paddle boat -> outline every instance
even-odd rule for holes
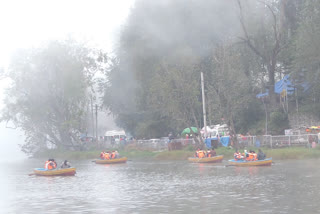
[[[188,160],[189,162],[198,163],[221,163],[223,159],[223,155],[217,155],[219,156],[207,157],[201,158],[193,157],[189,157]]]
[[[44,176],[72,176],[76,174],[76,168],[72,167],[70,168],[65,168],[49,170],[44,168],[36,168],[35,167],[33,175]]]
[[[108,159],[97,159],[93,161],[97,164],[109,164],[122,163],[126,163],[127,159],[127,157],[120,157],[122,158]]]
[[[230,165],[239,166],[271,166],[272,162],[272,158],[268,158],[268,159],[253,161],[239,160],[237,161],[233,159],[228,161],[228,162]]]

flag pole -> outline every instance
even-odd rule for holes
[[[201,80],[202,96],[203,112],[204,125],[205,131],[205,136],[204,136],[206,139],[207,135],[207,128],[206,119],[206,115],[205,100],[204,87],[204,83],[203,72],[201,72]]]

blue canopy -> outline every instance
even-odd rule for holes
[[[295,89],[294,86],[290,80],[290,75],[285,75],[282,79],[275,83],[274,87],[274,91],[276,94],[280,94],[281,92],[286,91],[289,95],[293,94]],[[265,93],[263,93],[257,94],[256,97],[259,98],[264,97],[269,95],[269,91],[267,89]],[[310,87],[311,86],[307,83],[302,83],[304,84],[298,84],[304,88],[304,91],[308,90]]]
[[[230,139],[230,137],[228,136],[222,136],[224,137],[220,137],[220,140],[220,141],[219,142],[225,147],[227,147],[229,143]],[[205,143],[207,148],[211,148],[212,147],[211,142],[213,140],[219,140],[218,138],[216,137],[212,137],[214,138],[207,138],[205,139]]]

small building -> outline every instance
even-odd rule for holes
[[[111,142],[113,137],[114,141],[115,139],[115,142],[119,142],[120,140],[120,138],[125,138],[126,136],[126,134],[124,130],[109,130],[111,131],[107,131],[104,136],[104,141]]]

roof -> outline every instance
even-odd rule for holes
[[[126,135],[125,131],[123,130],[118,130],[120,131],[116,130],[110,130],[112,131],[107,131],[105,134],[105,136],[111,136],[122,135]]]

